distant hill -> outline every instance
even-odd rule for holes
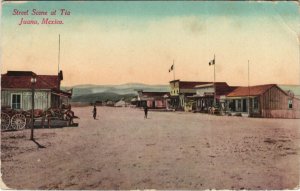
[[[112,93],[105,92],[103,93],[98,93],[88,94],[77,96],[73,96],[71,101],[73,102],[90,103],[94,103],[97,101],[108,101],[108,100],[116,102],[122,99],[128,102],[133,98],[137,96],[134,94],[123,94],[123,95]]]
[[[123,98],[135,97],[137,94],[136,90],[152,91],[163,92],[168,92],[169,90],[169,85],[150,85],[138,83],[126,83],[128,84],[114,85],[92,85],[90,84],[78,85],[71,87],[62,87],[62,89],[69,89],[73,88],[72,102],[86,102],[103,101],[108,100],[117,101]]]
[[[148,91],[169,91],[169,85],[150,85],[134,83],[129,83],[131,84],[113,85],[81,85],[73,86],[73,96],[75,97],[81,95],[98,93],[109,92],[107,93],[125,94],[136,94],[136,91],[134,90],[141,89]]]

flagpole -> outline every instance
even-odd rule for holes
[[[175,82],[175,68],[174,59],[173,61],[173,76]]]
[[[213,62],[214,66],[214,107],[216,104],[216,92],[215,81],[216,77],[215,72],[215,63],[216,65],[215,59],[215,55],[214,53],[214,58]]]
[[[59,35],[59,44],[58,42],[59,47],[57,48],[59,48],[58,53],[58,74],[60,70],[60,33]]]

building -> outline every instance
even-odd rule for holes
[[[137,90],[138,94],[137,101],[137,107],[143,107],[147,105],[147,107],[155,109],[166,109],[168,106],[168,102],[167,98],[169,97],[169,92],[161,91],[153,91]]]
[[[196,94],[196,91],[195,86],[200,85],[211,83],[212,82],[202,82],[192,81],[188,81],[172,80],[174,81],[170,81],[170,107],[176,110],[182,110],[186,107],[188,99],[188,96],[192,96]]]
[[[61,90],[60,87],[61,82],[63,79],[62,71],[57,75],[37,75],[30,71],[9,71],[5,74],[1,74],[1,107],[6,107],[18,110],[27,110],[32,109],[32,86],[31,79],[34,75],[36,78],[36,82],[34,86],[35,90],[35,95],[34,99],[35,105],[35,109],[40,109],[44,110],[53,107],[60,107],[62,103],[68,104],[71,97],[72,93],[66,92]]]
[[[226,82],[218,82],[214,83],[209,83],[195,86],[196,92],[196,94],[188,97],[190,100],[194,100],[195,106],[191,109],[200,112],[208,112],[208,108],[214,106],[214,98],[216,98],[216,106],[219,106],[219,108],[224,110],[225,108],[225,102],[222,98],[235,89],[237,87],[233,87],[229,86]],[[214,96],[215,94],[216,92],[216,96]]]
[[[130,104],[126,103],[124,100],[120,100],[118,101],[113,105],[116,107],[126,107]]]
[[[279,118],[300,118],[300,99],[295,97],[293,94],[288,93],[275,84],[268,84],[266,85],[262,85],[246,87],[238,87],[231,92],[226,96],[227,104],[227,109],[232,113],[250,114],[250,116],[258,117]]]

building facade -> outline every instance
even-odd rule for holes
[[[210,83],[201,85],[196,85],[195,87],[196,91],[195,95],[190,97],[190,99],[194,99],[195,101],[195,110],[199,112],[208,112],[209,108],[214,106],[219,108],[220,110],[224,110],[226,106],[225,100],[221,99],[225,96],[234,89],[235,89],[235,87],[231,87],[225,82],[218,82],[214,83]],[[216,103],[214,103],[214,99],[216,99]]]
[[[247,114],[254,117],[281,118],[300,118],[300,99],[296,97],[292,94],[287,93],[275,84],[268,84],[264,85],[245,87],[239,87],[234,90],[227,95],[226,98],[228,108],[227,108],[229,112],[236,113]]]
[[[196,94],[196,91],[195,86],[197,85],[201,85],[210,83],[212,82],[204,82],[188,81],[172,80],[174,81],[170,81],[170,106],[172,109],[179,110],[183,110],[188,107],[189,103],[188,102],[188,97]]]
[[[30,71],[9,71],[5,74],[1,74],[1,108],[10,108],[16,110],[28,110],[32,108],[32,86],[31,79],[34,75],[36,78],[36,82],[34,86],[35,91],[34,98],[35,109],[40,109],[44,110],[53,107],[60,107],[63,103],[67,105],[71,97],[71,93],[62,91],[60,89],[60,85],[62,78],[62,71],[57,75],[37,75]]]
[[[138,96],[136,102],[137,107],[142,107],[147,106],[148,108],[159,109],[164,109],[168,107],[168,102],[169,92],[161,92],[151,91],[137,90],[138,94]]]

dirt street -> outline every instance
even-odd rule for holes
[[[35,130],[36,143],[29,140],[30,130],[1,133],[1,166],[2,178],[7,187],[18,189],[293,189],[299,185],[299,156],[300,120],[290,119],[266,119],[219,116],[212,116],[207,114],[175,112],[156,112],[148,111],[149,119],[144,119],[144,114],[142,110],[130,108],[120,108],[98,107],[98,120],[93,120],[92,115],[92,107],[72,108],[80,118],[75,121],[79,123],[79,127],[52,128],[39,129]]]

